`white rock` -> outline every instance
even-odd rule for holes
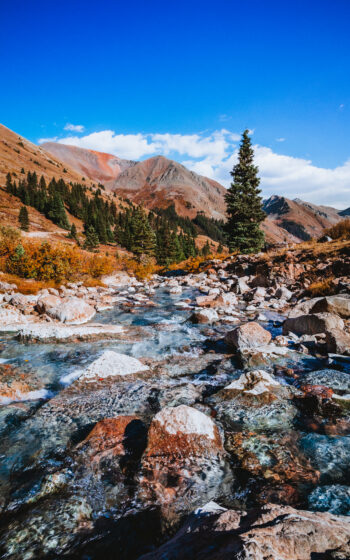
[[[76,297],[65,298],[59,305],[48,310],[47,314],[51,317],[58,320],[63,323],[75,325],[86,323],[94,317],[96,310],[90,305],[81,299]],[[49,296],[53,298],[54,296]]]
[[[81,380],[94,380],[97,378],[105,378],[113,376],[124,376],[140,372],[149,370],[149,367],[133,357],[123,354],[118,353],[113,351],[107,350],[85,370],[84,370],[79,378]]]
[[[19,339],[24,341],[57,342],[65,342],[71,340],[89,340],[103,338],[118,338],[120,334],[124,331],[123,327],[119,325],[92,324],[79,326],[77,325],[68,326],[61,324],[49,323],[37,323],[26,326],[18,325],[13,331],[19,331]]]
[[[178,432],[188,434],[196,434],[206,436],[211,439],[215,439],[214,423],[210,417],[192,407],[181,405],[176,407],[163,409],[154,417],[154,421],[158,421],[169,434],[177,434]]]
[[[24,325],[28,324],[34,318],[23,315],[17,308],[8,309],[10,308],[0,308],[0,332],[16,332],[21,329]]]

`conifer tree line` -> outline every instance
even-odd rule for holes
[[[69,230],[69,237],[79,242],[78,233],[75,224],[69,224],[66,208],[71,215],[83,221],[85,240],[83,246],[89,250],[96,250],[99,244],[116,243],[132,252],[138,257],[145,255],[155,257],[158,264],[165,266],[199,254],[194,241],[199,232],[206,233],[205,227],[201,228],[188,218],[183,218],[177,214],[174,205],[164,209],[147,212],[142,208],[125,199],[126,206],[118,211],[115,203],[104,199],[101,192],[102,184],[94,191],[93,195],[88,196],[88,186],[77,183],[67,183],[62,179],[57,180],[53,178],[47,185],[44,176],[39,179],[36,173],[27,172],[26,178],[18,181],[13,180],[11,174],[7,175],[6,190],[20,199],[24,206],[20,210],[19,222],[22,229],[28,229],[29,221],[26,206],[32,206],[60,227]],[[206,219],[204,226],[215,227],[215,220]],[[201,252],[207,254],[212,250],[208,243]]]

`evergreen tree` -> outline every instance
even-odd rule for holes
[[[74,223],[72,223],[68,237],[77,241],[78,241],[77,229]]]
[[[90,251],[94,251],[99,245],[99,239],[97,234],[93,226],[89,226],[89,227],[86,233],[86,238],[84,244],[84,248]]]
[[[154,254],[156,241],[155,234],[150,225],[146,212],[140,206],[135,209],[132,218],[132,237],[131,250],[139,259],[142,254],[150,256]]]
[[[217,249],[217,253],[222,254],[223,252],[223,247],[221,243],[220,243]]]
[[[257,175],[258,170],[253,161],[254,153],[248,133],[246,129],[242,136],[239,152],[238,163],[235,165],[231,174],[233,181],[225,196],[227,207],[228,220],[225,227],[227,235],[228,246],[231,251],[238,250],[244,253],[249,253],[258,252],[264,244],[264,235],[259,226],[265,218],[265,214],[262,208],[262,199],[260,196],[261,191],[259,187],[260,180]]]
[[[26,206],[22,206],[20,209],[19,215],[19,219],[20,227],[23,231],[28,231],[29,227],[29,219],[28,212]]]
[[[48,213],[48,217],[56,224],[60,227],[64,229],[70,229],[69,223],[67,217],[63,203],[60,195],[55,191],[50,198],[48,204],[49,208]]]
[[[209,256],[211,252],[211,248],[209,244],[209,241],[207,240],[205,245],[203,246],[202,251],[202,255],[205,257]]]

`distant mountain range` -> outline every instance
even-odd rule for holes
[[[144,205],[150,209],[167,207],[174,203],[178,215],[194,218],[198,212],[202,212],[209,217],[225,220],[225,188],[215,181],[194,173],[179,163],[161,156],[153,157],[140,162],[122,159],[113,155],[62,144],[50,142],[37,146],[0,124],[0,186],[4,186],[8,170],[20,175],[22,168],[26,171],[36,171],[39,176],[43,174],[46,179],[62,178],[66,181],[79,182],[85,181],[88,186],[100,183],[105,186],[107,195],[112,192],[117,194],[116,202],[122,197]],[[350,208],[340,211],[330,207],[316,205],[297,199],[291,200],[281,196],[275,195],[264,201],[264,207],[267,217],[262,226],[268,242],[298,242],[320,236],[324,230],[350,214]],[[7,200],[2,206],[1,218],[6,222],[7,213],[12,214]],[[6,193],[2,192],[1,197],[6,197]]]

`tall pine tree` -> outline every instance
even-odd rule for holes
[[[225,227],[227,235],[228,246],[231,251],[238,250],[243,253],[251,253],[258,252],[264,246],[264,234],[259,226],[266,216],[262,208],[262,199],[260,195],[261,191],[259,188],[258,168],[254,164],[254,153],[249,135],[249,131],[245,130],[242,136],[239,152],[238,163],[235,165],[231,174],[233,181],[225,196],[227,207],[228,220]]]

